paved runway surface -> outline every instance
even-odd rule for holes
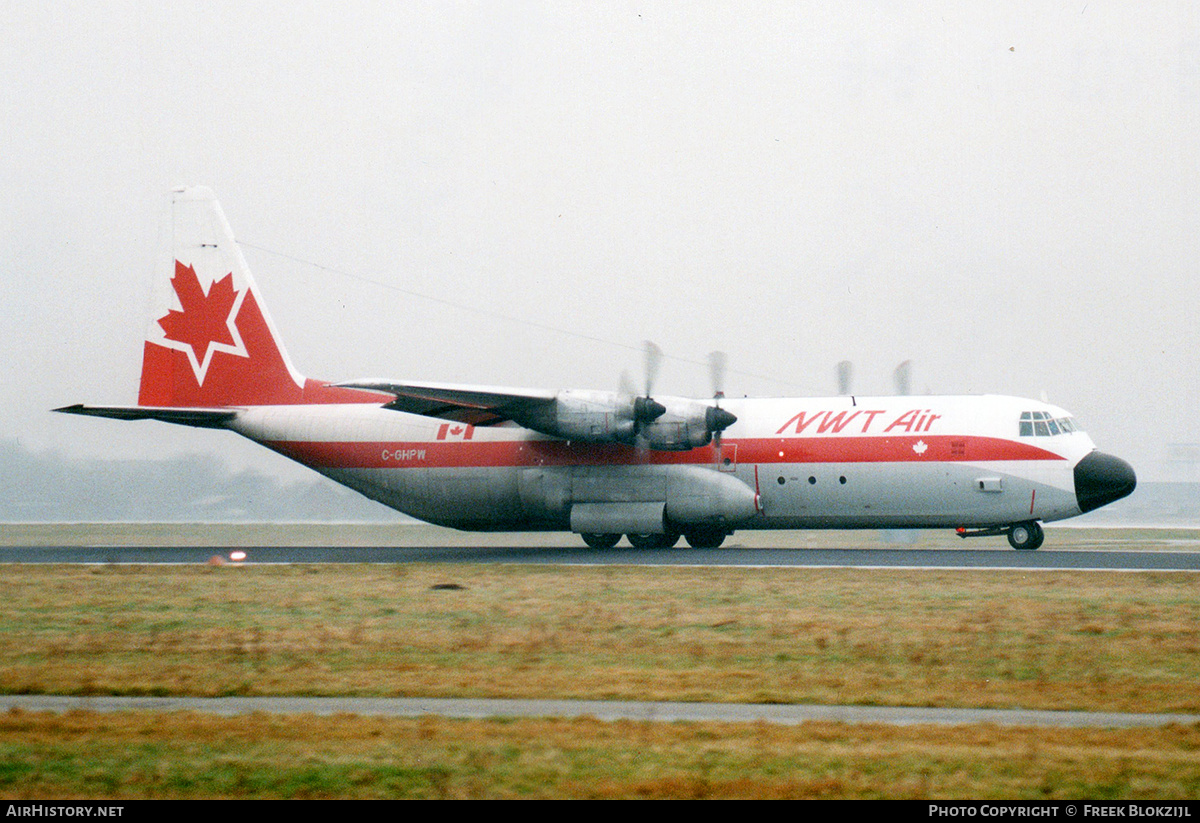
[[[813,721],[907,725],[927,724],[946,725],[985,723],[1002,726],[1126,728],[1200,723],[1200,715],[893,707],[660,702],[559,700],[388,698],[233,697],[211,698],[22,696],[0,696],[0,710],[53,711],[85,710],[103,712],[142,710],[169,711],[194,711],[224,715],[266,712],[277,714],[354,715],[401,717],[435,715],[460,718],[589,717],[607,721],[624,720],[670,722],[765,722],[790,725]]]
[[[582,547],[358,547],[247,547],[247,563],[402,563],[431,562],[458,563],[611,564],[708,566],[1002,569],[1162,571],[1200,571],[1200,552],[1191,551],[1047,550],[1020,552],[1008,549],[733,549],[701,550],[685,548],[666,550],[640,550],[624,548],[598,550]],[[0,547],[0,563],[94,563],[203,564],[215,556],[228,561],[230,550],[224,546],[195,547]]]

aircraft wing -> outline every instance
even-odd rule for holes
[[[393,395],[395,399],[384,406],[389,409],[431,417],[452,420],[478,426],[487,426],[519,418],[528,419],[531,413],[554,403],[557,393],[549,390],[532,390],[497,387],[431,383],[403,383],[382,379],[366,379],[335,384],[339,387],[365,390]]]

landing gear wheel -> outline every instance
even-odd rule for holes
[[[1007,533],[1009,544],[1016,550],[1026,550],[1030,551],[1038,549],[1042,545],[1044,538],[1044,531],[1037,521],[1014,524]]]
[[[606,533],[583,533],[580,536],[588,546],[594,549],[608,549],[614,547],[621,537],[619,533],[614,534]]]
[[[701,527],[685,532],[684,536],[688,544],[694,548],[718,548],[728,534],[724,529],[715,527]]]
[[[632,546],[645,549],[652,548],[671,548],[679,541],[680,533],[666,533],[664,534],[628,534],[626,536]]]

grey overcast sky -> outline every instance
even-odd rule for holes
[[[7,3],[0,12],[0,399],[0,436],[77,455],[145,457],[181,451],[223,451],[233,461],[282,468],[282,460],[224,433],[50,415],[59,404],[134,402],[152,270],[171,186],[202,183],[216,190],[296,364],[310,376],[331,379],[377,376],[539,387],[616,388],[622,369],[638,373],[640,340],[654,339],[666,353],[659,392],[706,395],[706,352],[729,353],[728,394],[833,394],[837,361],[854,361],[856,393],[888,393],[895,364],[911,358],[916,392],[1042,395],[1074,412],[1102,449],[1127,457],[1145,480],[1170,477],[1169,443],[1199,443],[1200,13],[1193,2],[894,3],[716,2],[486,2],[320,3],[223,2]]]

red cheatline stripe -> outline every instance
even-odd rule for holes
[[[561,441],[495,441],[465,440],[407,442],[267,441],[265,445],[303,463],[327,468],[506,467],[548,465],[704,465],[716,463],[716,451],[710,446],[680,452],[642,451],[618,444],[584,444]],[[896,437],[846,437],[774,438],[736,441],[738,462],[745,464],[804,463],[870,463],[977,462],[1029,460],[1066,460],[1060,455],[1026,443],[998,438],[924,435]]]

